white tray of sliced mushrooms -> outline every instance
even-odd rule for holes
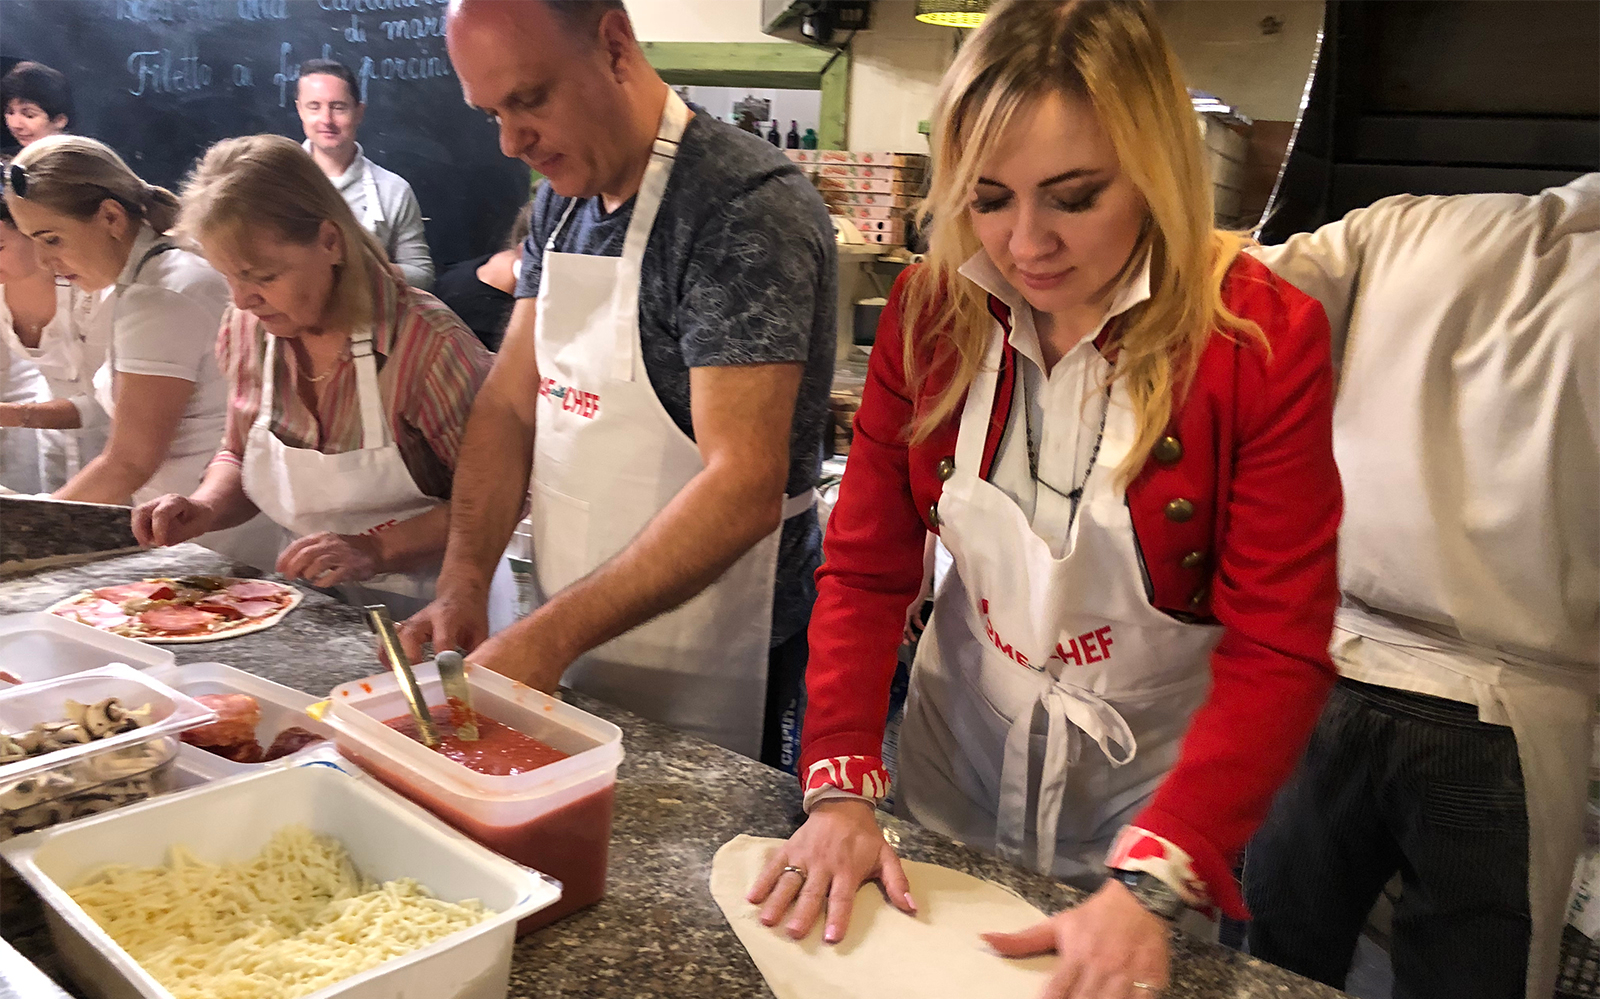
[[[0,691],[0,840],[146,798],[163,789],[161,782],[177,750],[175,734],[215,720],[215,713],[197,701],[125,665],[115,664]]]

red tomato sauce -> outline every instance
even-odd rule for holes
[[[449,704],[430,707],[430,714],[440,737],[435,751],[477,773],[494,776],[507,776],[527,773],[552,763],[567,759],[569,755],[517,730],[473,712],[479,735],[477,740],[465,741],[456,734],[458,726],[466,721],[467,709],[453,699]],[[416,720],[409,714],[387,720],[385,724],[416,741],[421,741]]]

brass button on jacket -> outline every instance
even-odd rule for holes
[[[1184,555],[1180,563],[1182,568],[1187,569],[1193,569],[1201,567],[1205,563],[1206,557],[1206,552],[1196,550]]]
[[[1177,523],[1184,523],[1191,519],[1194,513],[1194,505],[1190,500],[1182,498],[1171,500],[1164,508],[1165,516],[1171,521]]]
[[[937,508],[937,504],[931,504],[928,509],[928,519],[930,524],[935,528],[940,527],[941,522]]]
[[[1202,606],[1209,596],[1209,586],[1202,586],[1193,593],[1189,602],[1190,609],[1198,609]]]
[[[1183,447],[1180,440],[1174,436],[1167,435],[1161,438],[1154,444],[1151,453],[1157,462],[1164,465],[1174,465],[1183,457]]]
[[[940,459],[937,466],[937,475],[940,481],[947,481],[952,477],[955,470],[955,465],[953,457],[945,457]]]

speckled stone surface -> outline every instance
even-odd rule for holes
[[[65,502],[0,495],[0,576],[7,575],[8,568],[46,558],[55,559],[137,547],[130,525],[130,511],[127,507]]]
[[[600,903],[517,942],[509,996],[651,999],[671,997],[755,997],[772,995],[709,894],[711,857],[723,843],[741,833],[781,837],[793,831],[802,815],[797,782],[775,770],[582,696],[568,693],[568,701],[623,728],[626,756],[619,773],[606,896]],[[319,695],[341,683],[380,671],[359,611],[313,592],[281,625],[262,633],[205,645],[172,646],[180,663],[219,661]],[[1181,937],[1167,999],[1328,999],[1342,994],[1215,945]],[[158,575],[229,572],[221,557],[193,545],[114,558],[99,563],[0,581],[0,614],[36,610],[80,589]],[[940,864],[1003,884],[1049,912],[1081,897],[1072,890],[909,824],[884,816],[886,833],[908,859]]]

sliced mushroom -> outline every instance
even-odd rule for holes
[[[112,697],[85,708],[82,724],[94,738],[105,738],[133,728],[134,724],[116,698]]]
[[[153,704],[147,703],[137,709],[118,708],[123,711],[125,718],[131,720],[136,727],[144,727],[154,722],[153,713]]]
[[[63,727],[54,733],[54,738],[63,745],[80,744],[87,744],[96,738],[84,725],[74,723]]]
[[[65,702],[65,712],[69,721],[80,725],[84,725],[89,706],[68,698]]]

